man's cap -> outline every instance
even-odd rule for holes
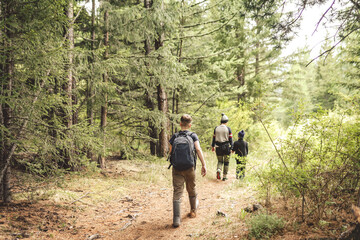
[[[221,123],[225,123],[229,121],[229,118],[223,113],[222,112]]]

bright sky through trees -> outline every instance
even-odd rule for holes
[[[307,45],[311,51],[310,55],[312,59],[316,57],[320,54],[320,49],[326,38],[326,37],[330,37],[330,42],[335,42],[333,37],[337,29],[333,23],[329,23],[326,17],[322,20],[318,27],[316,27],[322,16],[331,5],[332,1],[328,1],[322,5],[316,5],[305,9],[302,15],[301,24],[300,28],[292,41],[288,45],[284,50],[283,55],[289,55],[296,51],[297,49],[305,47]],[[326,26],[323,24],[326,23]]]

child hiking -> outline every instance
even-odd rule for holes
[[[238,134],[238,139],[239,140],[235,141],[234,146],[232,150],[233,154],[235,151],[235,157],[237,165],[236,170],[236,178],[239,179],[244,178],[245,176],[246,157],[248,154],[248,143],[243,139],[245,135],[245,133],[242,129]]]
[[[202,150],[201,149],[198,136],[194,133],[189,131],[192,120],[191,115],[185,114],[180,118],[180,124],[181,130],[173,135],[170,140],[170,146],[169,150],[170,154],[170,162],[173,167],[172,171],[173,185],[173,227],[180,227],[180,205],[185,183],[189,198],[190,204],[190,212],[187,217],[193,218],[196,217],[196,212],[198,205],[195,176],[196,162],[196,154],[199,158],[202,165],[201,172],[202,176],[206,176],[206,166]]]

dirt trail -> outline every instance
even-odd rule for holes
[[[242,188],[236,188],[236,194],[228,189],[234,184],[239,181],[235,179],[233,172],[229,177],[229,180],[225,181],[215,180],[215,173],[208,172],[208,176],[203,178],[197,175],[197,188],[199,200],[199,207],[197,217],[193,219],[187,217],[190,207],[187,192],[185,191],[182,199],[181,210],[181,226],[176,229],[172,227],[172,187],[161,187],[155,184],[139,187],[123,198],[118,202],[112,202],[102,206],[98,206],[91,211],[87,211],[87,216],[80,217],[77,221],[77,225],[81,230],[74,239],[87,239],[83,237],[96,236],[97,234],[103,239],[119,239],[124,240],[147,239],[241,239],[246,231],[246,225],[238,217],[239,211],[255,201],[252,190],[245,186]],[[217,210],[227,214],[227,216],[217,216]],[[168,170],[166,174],[172,174]],[[237,199],[236,196],[242,196]]]
[[[228,181],[220,181],[210,177],[216,173],[208,172],[210,176],[200,179],[198,175],[198,181],[197,190],[200,203],[197,218],[191,219],[186,216],[190,208],[187,192],[185,191],[182,199],[181,210],[181,227],[174,229],[172,226],[172,188],[157,188],[143,189],[140,193],[131,195],[128,201],[131,201],[135,210],[137,206],[141,209],[127,217],[131,218],[122,222],[124,230],[109,232],[108,239],[188,239],[193,238],[208,239],[212,237],[218,239],[237,239],[246,229],[243,223],[242,229],[236,229],[232,232],[227,232],[225,237],[222,232],[223,228],[217,230],[222,223],[226,223],[229,219],[222,216],[217,216],[218,209],[228,215],[236,215],[242,209],[255,201],[251,190],[245,187],[235,194],[229,195],[229,189],[234,182],[238,181],[231,175]],[[233,197],[239,194],[243,196],[237,199]],[[136,217],[132,221],[131,217]]]
[[[116,197],[106,199],[99,193],[79,189],[81,197],[74,201],[56,202],[52,200],[33,202],[19,202],[0,207],[0,239],[18,239],[18,237],[28,239],[105,239],[114,240],[155,239],[243,239],[247,230],[244,221],[239,216],[241,209],[256,202],[254,193],[246,183],[237,181],[234,176],[234,170],[229,173],[229,180],[225,181],[215,180],[215,172],[209,172],[204,178],[199,175],[200,169],[197,170],[197,188],[199,200],[199,207],[197,217],[193,219],[187,218],[190,207],[186,190],[182,198],[181,211],[182,222],[180,227],[175,229],[172,226],[172,188],[170,183],[171,171],[164,168],[160,173],[166,178],[168,184],[147,183],[146,178],[141,180],[135,179],[144,173],[149,166],[143,166],[139,168],[130,161],[114,161],[104,174],[112,179],[124,181],[124,184],[117,184],[111,188],[104,190],[104,194],[114,193]],[[117,195],[118,191],[123,188],[127,189],[126,193]],[[217,216],[218,210],[226,214],[227,216]],[[66,190],[72,190],[70,185]]]

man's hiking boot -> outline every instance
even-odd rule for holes
[[[180,205],[181,201],[180,200],[177,200],[173,201],[173,227],[176,228],[180,226]]]
[[[188,212],[188,217],[191,218],[196,218],[196,211],[195,210],[191,210],[189,214]]]
[[[189,218],[195,218],[196,216],[196,211],[198,207],[199,203],[198,198],[197,200],[197,196],[191,196],[193,197],[189,197],[190,205],[191,209],[189,214],[188,215]]]
[[[221,178],[221,171],[222,170],[218,169],[216,175],[216,177],[219,181]]]
[[[228,179],[226,175],[224,175],[222,180],[225,181]]]

